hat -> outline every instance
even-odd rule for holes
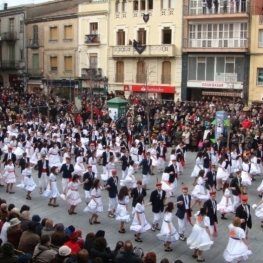
[[[32,217],[32,221],[36,223],[38,223],[42,220],[41,219],[39,215],[33,215]]]
[[[162,186],[162,183],[157,183],[156,186]]]
[[[187,186],[183,186],[182,189],[183,190],[188,190],[188,187]]]
[[[176,161],[176,157],[174,157],[170,160],[172,161]]]
[[[14,218],[10,220],[10,227],[16,226],[17,225],[21,223],[21,222],[18,218]]]
[[[13,255],[14,253],[14,246],[10,243],[6,242],[8,243],[5,243],[2,247],[3,254],[9,255]]]
[[[73,225],[69,225],[71,226],[68,226],[65,230],[67,234],[68,235],[69,235],[75,231],[75,227]]]
[[[62,256],[67,256],[71,254],[71,250],[68,246],[64,245],[65,246],[61,246],[58,251],[59,255]]]
[[[209,196],[216,195],[216,192],[215,191],[211,191],[209,194],[211,195]]]
[[[138,184],[142,185],[142,181],[141,180],[137,180],[137,184]]]
[[[78,238],[78,233],[76,232],[74,232],[70,234],[69,238],[70,240],[74,240]]]
[[[90,165],[88,165],[88,168],[92,168],[92,166]]]
[[[243,201],[247,201],[248,200],[248,196],[246,195],[241,195],[241,200]]]
[[[112,170],[111,173],[113,174],[117,174],[117,171],[116,170]]]

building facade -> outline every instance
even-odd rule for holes
[[[109,86],[109,90],[114,92],[118,95],[124,92],[126,96],[132,92],[139,96],[148,96],[148,95],[168,100],[173,100],[181,97],[181,67],[182,63],[181,56],[182,52],[181,48],[182,38],[182,1],[166,0],[159,1],[147,0],[124,0],[118,1],[110,0],[109,29],[109,59],[108,64]]]
[[[184,0],[184,20],[182,76],[182,100],[200,99],[204,96],[216,96],[243,97],[245,101],[248,99],[249,65],[250,61],[249,48],[250,10],[250,3],[247,1],[217,1],[218,4],[211,0],[203,2],[198,0]]]

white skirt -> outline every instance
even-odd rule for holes
[[[103,207],[101,199],[101,197],[97,197],[99,198],[95,198],[97,202],[97,204],[92,198],[88,205],[83,211],[84,212],[89,212],[89,213],[98,215],[102,213],[103,211]]]
[[[6,179],[4,179],[5,183],[9,184],[10,183],[16,183],[16,177],[14,172],[10,172],[12,173],[8,173],[4,174],[4,178]]]
[[[252,180],[248,173],[249,172],[242,171],[241,174],[242,181],[241,182],[242,185],[245,186],[251,185],[251,182]]]
[[[18,147],[17,147],[14,152],[15,156],[16,154],[17,159],[20,159],[22,156],[24,152],[24,150],[22,148]]]
[[[202,165],[198,165],[202,168],[200,169],[196,164],[194,168],[194,169],[191,174],[191,177],[197,177],[198,175],[200,170],[204,169]]]
[[[70,189],[69,189],[66,196],[66,201],[68,204],[76,206],[77,205],[83,201],[81,199],[78,191],[74,191]]]
[[[235,211],[234,207],[232,203],[231,197],[228,198],[228,204],[227,202],[227,198],[224,196],[223,196],[219,204],[217,204],[217,210],[224,214],[233,212]]]
[[[263,192],[263,179],[261,183],[257,189],[257,191],[262,192]]]
[[[32,192],[37,186],[34,181],[32,177],[32,175],[29,179],[29,177],[26,177],[24,180],[24,186],[25,184],[24,190]]]
[[[126,209],[126,206],[124,205],[118,204],[115,214],[116,218],[114,218],[118,221],[120,221],[126,223],[130,222],[131,218],[130,220],[130,215]]]
[[[224,168],[218,167],[218,169],[216,177],[217,181],[219,179],[223,179],[221,180],[226,181],[229,177],[229,173],[226,171],[222,169]]]

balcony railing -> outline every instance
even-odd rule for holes
[[[18,39],[17,36],[17,32],[13,31],[14,32],[7,32],[1,33],[1,41],[16,41]]]
[[[202,6],[203,2],[201,1],[190,1],[190,6],[184,5],[184,15],[187,16],[208,15],[212,15],[233,14],[242,14],[249,13],[250,11],[250,4],[247,0],[246,2],[240,0],[239,2],[234,0],[229,0],[231,1],[227,1],[227,5],[224,7],[223,1],[219,1],[218,9],[216,10],[214,5],[213,4],[211,9],[208,9],[207,6],[205,7]]]
[[[28,71],[29,77],[32,78],[41,78],[43,74],[43,70],[38,68],[29,68]]]
[[[225,39],[187,39],[185,38],[183,43],[183,47],[186,48],[235,48],[240,48],[245,49],[243,48],[248,48],[248,40],[246,39],[237,38]]]
[[[145,74],[137,74],[136,77],[136,83],[145,83],[146,82],[146,78]]]
[[[132,57],[137,56],[146,57],[144,56],[153,57],[174,57],[175,55],[175,45],[171,44],[165,44],[161,45],[141,45],[136,48],[135,48],[131,45],[127,46],[123,45],[115,46],[111,47],[112,56],[115,57]]]
[[[115,77],[115,82],[124,82],[124,75],[122,74],[116,74]]]
[[[162,75],[161,78],[161,83],[164,84],[170,84],[171,82],[171,75]]]
[[[81,76],[84,78],[90,79],[99,78],[97,79],[102,78],[102,72],[101,68],[82,68]]]
[[[19,69],[19,61],[13,60],[4,60],[0,62],[0,68],[3,69]]]
[[[29,47],[33,49],[35,49],[39,48],[39,39],[30,39],[29,43]]]
[[[100,35],[96,34],[87,34],[89,35],[85,35],[85,43],[88,44],[94,44],[92,45],[96,44],[100,44]]]

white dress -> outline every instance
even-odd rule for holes
[[[242,239],[246,238],[246,234],[242,228],[233,226],[233,224],[228,225],[229,231],[229,239],[228,244],[225,250],[224,249],[223,257],[227,262],[236,263],[240,261],[248,260],[248,256],[252,254],[251,250],[248,250],[247,246],[245,244],[242,240]]]
[[[241,184],[245,186],[251,185],[251,182],[252,180],[248,172],[249,170],[249,164],[243,162],[242,165],[241,179],[242,178]]]
[[[176,159],[176,154],[171,154],[170,156],[170,160],[168,166],[172,165],[172,160]]]
[[[133,166],[129,166],[128,170],[127,175],[124,180],[124,184],[128,189],[135,188],[136,186],[136,180],[134,175],[135,171]]]
[[[221,180],[226,181],[229,177],[228,167],[226,168],[225,169],[226,165],[226,161],[223,161],[223,163],[218,165],[218,169],[216,178],[217,180],[219,179],[223,179]]]
[[[164,216],[162,226],[159,234],[157,234],[157,238],[162,241],[167,242],[175,242],[179,239],[179,235],[172,222],[173,215],[171,214],[173,213],[167,212],[169,213],[165,213]],[[170,232],[168,224],[170,224],[171,230],[171,234]]]
[[[25,191],[29,191],[32,192],[37,186],[34,181],[32,175],[32,170],[31,168],[27,168],[22,171],[22,175],[24,176],[23,180],[20,185],[16,185],[19,187],[25,190]]]
[[[38,161],[40,158],[39,150],[40,149],[36,148],[32,156],[31,157],[29,162],[34,165],[36,165]]]
[[[195,163],[196,163],[191,175],[191,177],[197,177],[199,173],[199,171],[204,169],[203,166],[203,159],[199,157],[197,157]]]
[[[106,180],[110,177],[112,176],[112,170],[115,170],[116,167],[115,164],[116,163],[110,162],[106,165],[107,170],[106,168]]]
[[[52,173],[51,172],[48,178],[48,181],[47,188],[42,195],[45,197],[50,198],[48,199],[55,198],[56,198],[60,196],[60,194],[57,187],[56,176]]]
[[[217,210],[221,212],[223,214],[224,214],[228,213],[233,212],[235,211],[234,207],[232,203],[231,196],[231,192],[228,188],[226,189],[225,190],[224,195],[223,195],[221,200],[220,203],[217,204]]]
[[[151,225],[147,222],[144,211],[145,209],[144,205],[137,203],[134,210],[135,210],[135,213],[132,224],[130,227],[130,230],[139,233],[143,233],[147,231],[151,228]],[[137,214],[139,216],[141,224],[139,224],[139,222],[137,218]]]
[[[31,149],[31,145],[32,145],[30,141],[27,141],[25,146],[26,156],[28,158],[30,158],[32,154]]]
[[[259,220],[263,221],[263,203],[261,204],[257,207],[256,206],[256,205],[251,206],[254,208],[255,208],[255,214],[257,218],[258,216]]]
[[[11,163],[10,165],[6,165],[4,169],[4,171],[5,171],[3,176],[4,176],[5,183],[9,184],[10,183],[16,183],[16,181],[15,168],[13,164]]]
[[[204,185],[204,179],[201,177],[200,177],[197,179],[197,183],[194,188],[191,194],[192,198],[196,200],[203,201],[208,200],[209,198],[209,194],[206,194],[206,192],[203,183]]]
[[[92,157],[91,156],[88,160],[88,164],[92,166],[92,172],[96,173],[95,174],[95,178],[97,178],[98,171],[97,168],[96,163],[97,165],[97,159]]]
[[[261,183],[257,189],[257,191],[262,192],[263,192],[263,179]]]
[[[156,149],[152,149],[154,148],[150,149],[150,151],[151,157],[150,157],[152,161],[152,166],[157,166],[157,160],[158,162]]]
[[[89,212],[89,213],[98,215],[103,212],[103,206],[101,198],[101,190],[102,189],[98,188],[99,189],[93,188],[91,192],[91,196],[92,196],[91,200],[88,205],[83,211],[85,212]],[[92,199],[95,198],[96,202]]]
[[[250,174],[255,175],[257,175],[261,173],[260,164],[257,164],[257,157],[253,156],[255,157],[251,158],[251,165]]]
[[[162,186],[162,190],[166,191],[166,197],[168,198],[172,195],[173,185],[173,184],[169,182],[169,174],[167,173],[163,173],[162,176],[162,181],[161,179]]]
[[[133,161],[134,161],[137,166],[138,164],[138,148],[136,147],[131,147],[130,152],[131,157]]]
[[[238,157],[236,152],[231,152],[231,173],[233,173],[236,171],[234,170],[238,168],[238,163],[237,159]]]
[[[103,147],[101,143],[99,143],[97,147],[96,153],[96,157],[101,157],[104,151]]]
[[[79,184],[80,186],[80,181],[78,180],[79,181],[75,182],[72,181],[68,183],[68,190],[66,196],[66,201],[68,204],[76,206],[78,204],[82,202],[82,201],[79,194],[78,190]]]
[[[200,216],[198,211],[195,215],[196,221],[195,225],[193,226],[192,231],[190,235],[187,239],[187,245],[191,246],[190,247],[190,249],[198,249],[204,251],[209,250],[211,246],[214,242],[212,241],[211,240],[206,230],[206,227],[210,227],[210,221],[209,217],[205,216],[203,218]]]
[[[15,156],[16,154],[17,159],[20,159],[22,156],[24,152],[23,147],[23,146],[22,142],[18,142],[18,144],[14,152]]]
[[[115,214],[117,222],[118,221],[124,222],[126,223],[130,222],[131,218],[130,220],[130,215],[127,209],[126,210],[126,206],[129,202],[129,196],[126,196],[122,199],[124,200],[118,200],[118,203],[117,208]]]
[[[76,164],[74,166],[74,174],[76,174],[80,176],[84,176],[83,175],[85,172],[85,167],[83,162],[83,158],[84,157],[81,156],[77,157],[76,162]]]
[[[59,170],[62,165],[61,161],[60,163],[59,152],[59,148],[57,147],[55,148],[50,148],[48,152],[49,156],[49,166],[51,167],[55,166],[59,168]]]

